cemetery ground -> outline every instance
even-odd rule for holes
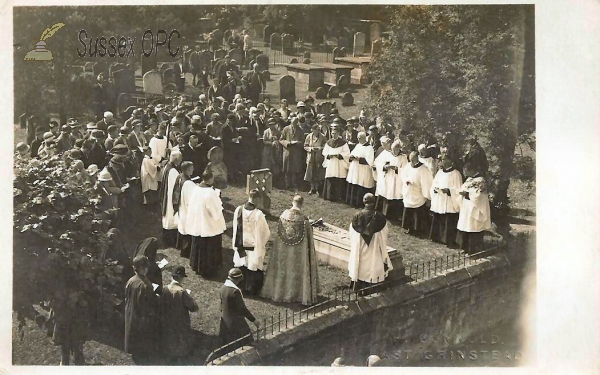
[[[163,280],[166,285],[170,280],[170,270],[177,265],[184,265],[189,276],[184,282],[184,287],[191,290],[191,294],[200,307],[199,311],[191,314],[191,323],[197,338],[190,364],[201,365],[209,353],[219,345],[217,339],[220,313],[219,290],[226,277],[226,272],[232,265],[231,237],[233,212],[236,206],[244,203],[247,198],[244,185],[231,185],[222,192],[227,230],[223,237],[223,265],[218,276],[211,280],[203,279],[190,270],[188,260],[179,256],[179,251],[172,248],[159,250],[157,261],[165,257],[170,263],[163,270]],[[512,200],[511,223],[532,228],[535,218],[535,152],[527,148],[522,155],[515,154],[521,168],[511,182],[509,192]],[[60,348],[54,345],[51,338],[32,321],[27,321],[23,336],[19,336],[16,319],[13,319],[13,364],[18,365],[58,365],[60,360]],[[114,326],[103,330],[98,327],[90,327],[88,340],[83,347],[87,364],[104,365],[132,365],[131,356],[123,352],[122,323],[116,321]],[[404,234],[397,221],[390,225],[389,245],[399,250],[406,266],[431,260],[437,257],[458,253],[444,246]],[[125,223],[121,229],[124,250],[131,252],[142,239],[151,236],[160,238],[161,230],[159,207],[149,209],[139,208],[136,221]],[[322,218],[328,223],[347,229],[355,209],[344,204],[329,202],[315,196],[302,193],[305,198],[304,211],[312,220]],[[325,298],[329,293],[349,287],[347,271],[319,264],[320,299]],[[261,322],[287,309],[298,311],[304,307],[299,304],[277,303],[257,297],[246,297],[246,305]],[[277,218],[282,211],[290,207],[294,192],[273,189],[271,214],[267,217],[273,238],[276,233]],[[356,106],[342,107],[339,99],[334,99],[342,117],[346,118],[358,114],[362,104],[368,99],[368,87],[352,85]],[[278,105],[278,79],[285,74],[285,67],[270,67],[271,79],[267,84],[267,92],[274,106]],[[15,125],[15,144],[25,138],[25,132]],[[296,88],[296,100],[303,100],[306,94],[315,95]],[[268,241],[266,263],[268,267],[272,241]],[[198,89],[186,86],[186,91],[197,95]]]

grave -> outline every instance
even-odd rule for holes
[[[88,62],[86,63],[85,63],[84,67],[84,71],[87,72],[93,72],[93,67],[94,63],[92,62]]]
[[[230,57],[230,59],[234,59],[236,61],[236,65],[241,65],[244,58],[244,53],[241,49],[237,48],[233,49],[230,49],[228,53]]]
[[[351,80],[350,79],[350,75],[344,75],[341,75],[338,80],[337,85],[340,90],[344,90],[348,88],[350,85]]]
[[[262,71],[268,71],[269,67],[269,57],[266,55],[262,53],[255,57],[256,62],[259,66],[259,70]]]
[[[371,61],[371,57],[340,57],[334,59],[335,63],[346,65],[353,68],[351,72],[351,83],[356,84],[366,84],[370,83],[368,77],[367,78],[368,67]]]
[[[170,68],[169,64],[167,63],[161,63],[159,69],[160,73],[163,74],[166,69]]]
[[[166,68],[162,74],[163,82],[164,85],[168,85],[175,82],[175,77],[174,70],[171,68]]]
[[[354,99],[351,93],[349,92],[345,92],[341,99],[342,106],[353,106],[354,104]]]
[[[291,103],[295,102],[295,80],[294,76],[286,75],[279,79],[280,93],[280,100],[285,99]]]
[[[270,37],[270,45],[271,49],[276,50],[281,50],[282,46],[282,44],[281,35],[277,33],[273,33]]]
[[[223,189],[227,188],[228,184],[227,175],[227,166],[222,162],[223,156],[223,149],[217,146],[214,146],[209,150],[208,155],[209,162],[205,170],[209,170],[213,173],[214,181],[213,186],[218,189]]]
[[[315,98],[318,99],[326,99],[327,97],[327,89],[324,87],[319,87],[315,92]]]
[[[152,54],[148,57],[146,57],[142,52],[141,56],[141,60],[142,74],[143,77],[149,71],[157,69],[158,60],[156,56]]]
[[[294,53],[294,40],[292,35],[290,34],[282,34],[281,38],[282,40],[282,48],[283,54],[288,55],[293,55]]]
[[[379,22],[375,22],[370,25],[370,38],[371,46],[375,41],[380,40],[381,36],[380,35],[380,24]]]
[[[380,39],[373,41],[373,42],[371,46],[371,56],[373,56],[379,53],[382,47],[382,41]]]
[[[338,85],[340,78],[345,75],[345,76],[349,77],[351,76],[351,72],[353,68],[346,65],[330,63],[316,63],[314,64],[324,68],[324,83],[330,85],[334,86]],[[339,88],[344,89],[347,87]]]
[[[269,196],[272,189],[272,172],[268,169],[253,170],[249,172],[249,175],[247,175],[247,184],[246,193],[249,194],[250,190],[255,189],[259,190],[259,198],[254,201],[257,207],[266,213],[270,213],[271,204],[271,200]]]
[[[365,34],[361,32],[358,32],[354,34],[354,43],[353,56],[357,57],[363,55],[365,51]]]
[[[251,63],[256,61],[257,56],[258,56],[263,52],[261,51],[256,49],[252,49],[245,52],[247,53],[246,60],[246,64],[248,68],[248,69],[252,69],[252,67]],[[268,64],[267,62],[267,66],[268,68]]]
[[[330,86],[328,92],[328,97],[329,99],[338,98],[339,96],[339,88],[336,86]]]
[[[308,58],[304,58],[303,60],[303,64],[311,64],[311,60]]]
[[[124,93],[136,93],[135,79],[135,75],[133,71],[129,69],[120,69],[122,70],[117,70],[112,73],[113,77],[114,87],[117,95]]]
[[[340,37],[338,40],[338,47],[343,48],[341,47],[349,48],[349,39],[345,37]]]
[[[274,33],[274,27],[270,25],[266,25],[263,29],[263,40],[265,43],[269,43],[271,34]]]
[[[321,103],[320,103],[316,105],[317,114],[322,114],[326,116],[328,118],[330,114],[332,109],[336,107],[336,102],[326,101]]]
[[[108,79],[108,67],[106,63],[104,62],[98,62],[92,65],[92,67],[93,74],[97,77],[100,73],[104,73],[105,77],[105,79]]]
[[[113,74],[114,72],[120,70],[128,68],[126,67],[128,66],[122,63],[113,63],[111,64],[110,64],[108,72],[110,78],[113,78]]]
[[[305,51],[303,54],[303,58],[308,59],[312,58],[311,57],[311,52],[309,51]]]
[[[151,70],[143,75],[143,89],[144,93],[148,94],[152,94],[163,95],[163,85],[161,73],[156,70]]]
[[[325,68],[317,65],[309,64],[304,64],[296,63],[294,64],[283,64],[287,69],[287,73],[292,76],[297,80],[299,85],[304,87],[310,91],[316,90],[316,89],[324,84],[324,72]]]
[[[350,255],[350,239],[348,231],[327,223],[322,223],[324,224],[313,227],[313,234],[317,259],[334,267],[347,271],[348,269],[348,262]],[[387,251],[393,267],[389,274],[389,279],[398,279],[403,277],[405,273],[402,256],[398,250],[388,246]]]

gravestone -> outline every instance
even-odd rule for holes
[[[338,44],[337,46],[341,48],[342,47],[349,48],[349,39],[345,37],[340,37],[338,40]]]
[[[234,59],[236,61],[236,65],[241,65],[244,58],[244,53],[241,49],[237,48],[236,48],[229,50],[228,55],[229,53],[230,59]]]
[[[224,49],[219,49],[214,51],[214,59],[212,59],[216,61],[225,57],[227,53],[226,52]]]
[[[299,63],[298,59],[297,58],[293,58],[290,60],[290,64],[295,64]]]
[[[289,102],[295,102],[295,78],[289,75],[286,75],[279,79],[280,93],[280,99],[285,99]]]
[[[336,86],[331,86],[328,91],[328,96],[330,99],[334,98],[338,98],[339,96],[339,88]]]
[[[340,57],[345,57],[343,56],[342,55],[341,48],[339,47],[335,47],[333,50],[333,57],[334,59]]]
[[[340,90],[344,90],[348,88],[350,85],[350,81],[351,83],[350,77],[347,75],[344,75],[340,76],[337,82],[337,85]]]
[[[263,40],[265,43],[269,43],[270,41],[270,37],[274,32],[275,31],[273,26],[269,25],[266,25],[263,29]]]
[[[380,23],[372,23],[370,27],[370,40],[371,44],[377,40],[380,40]]]
[[[326,99],[327,97],[327,91],[324,87],[320,87],[315,91],[315,95],[316,99]]]
[[[162,63],[159,68],[160,73],[163,74],[166,69],[170,68],[169,64],[167,63]]]
[[[88,62],[86,63],[85,63],[84,67],[84,71],[87,72],[93,72],[93,67],[94,63],[92,62]]]
[[[152,54],[148,57],[146,57],[142,52],[141,56],[141,60],[142,74],[143,77],[149,71],[157,69],[158,60],[157,57]]]
[[[221,46],[223,45],[224,37],[224,32],[219,29],[217,29],[212,32],[213,37],[216,41],[215,45],[220,47]]]
[[[256,62],[256,58],[262,53],[260,50],[254,49],[250,49],[252,50],[247,51],[246,62],[247,60],[248,68],[252,70],[252,66],[251,62],[254,63]],[[268,64],[267,62],[267,66],[268,68]]]
[[[162,83],[163,78],[161,74],[156,70],[151,70],[143,75],[143,89],[144,93],[149,94],[154,94],[163,95],[163,81]]]
[[[223,149],[217,146],[213,146],[208,153],[208,158],[209,162],[206,169],[212,172],[214,179],[213,186],[218,189],[223,189],[227,188],[228,184],[227,175],[227,166],[223,162]]]
[[[183,54],[183,65],[182,67],[183,73],[187,73],[189,71],[190,67],[190,57],[193,52],[195,52],[190,49],[186,50],[185,50]]]
[[[305,51],[303,54],[303,58],[308,59],[312,58],[311,57],[311,52],[309,51]]]
[[[175,77],[174,70],[171,68],[167,68],[162,74],[163,79],[163,83],[164,85],[168,85],[175,82]]]
[[[292,35],[290,34],[283,34],[282,37],[282,49],[283,53],[287,55],[291,55],[294,54],[294,40]]]
[[[256,59],[256,62],[259,66],[259,70],[262,71],[268,71],[269,67],[269,58],[266,54],[262,54],[262,53],[258,55],[257,55],[255,61]]]
[[[93,74],[97,77],[100,73],[104,73],[105,77],[105,79],[108,79],[108,68],[106,63],[104,62],[98,62],[92,65],[92,67]]]
[[[205,67],[210,68],[212,59],[213,59],[213,53],[210,52],[206,50],[199,53],[199,63],[198,70],[202,69],[202,67]]]
[[[345,47],[340,47],[340,52],[341,56],[339,57],[345,57],[347,55],[348,51],[349,50]]]
[[[132,70],[128,69],[122,69],[113,72],[113,78],[114,86],[117,95],[124,93],[136,93],[135,78],[135,74]]]
[[[379,39],[374,41],[373,42],[371,46],[371,56],[373,56],[379,53],[381,49],[382,45],[382,41]]]
[[[117,116],[122,115],[124,116],[127,109],[132,106],[135,106],[137,103],[136,99],[132,97],[129,93],[122,93],[118,95],[117,106]],[[129,116],[126,117],[129,118]],[[136,108],[138,107],[133,107]]]
[[[273,33],[270,37],[270,45],[271,49],[276,50],[281,50],[282,44],[282,42],[281,35],[277,33]]]
[[[182,73],[182,71],[180,63],[176,62],[173,66],[173,69],[176,79],[181,77]]]
[[[346,92],[342,97],[341,100],[342,106],[353,106],[354,104],[354,99],[351,93],[350,92]]]
[[[364,54],[365,46],[365,34],[361,32],[358,32],[354,34],[354,47],[353,54],[355,57],[360,56]]]
[[[311,60],[309,58],[305,58],[303,61],[303,64],[311,64]]]
[[[20,126],[21,129],[26,129],[27,125],[27,113],[23,113],[19,118]]]
[[[127,68],[127,67],[125,64],[121,63],[112,63],[114,64],[110,64],[108,73],[110,78],[113,78],[113,73],[116,71],[121,70]]]
[[[259,209],[266,213],[270,213],[271,204],[271,200],[269,196],[271,192],[272,188],[272,172],[268,169],[251,170],[247,176],[247,184],[246,193],[249,194],[250,190],[257,189],[259,193],[259,197],[254,202]]]
[[[332,109],[335,108],[335,102],[326,101],[317,105],[316,110],[317,110],[317,114],[322,114],[326,116],[327,118],[330,114]]]

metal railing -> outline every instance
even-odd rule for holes
[[[296,312],[288,309],[275,315],[271,315],[270,319],[264,317],[259,328],[245,336],[220,347],[211,352],[207,358],[204,364],[213,364],[219,358],[233,356],[236,350],[253,341],[260,341],[307,321],[335,309],[339,306],[345,306],[349,303],[357,301],[360,297],[383,291],[400,280],[388,278],[380,283],[378,278],[375,283],[357,290],[347,289],[340,289],[326,295],[325,300],[307,308]],[[472,254],[461,253],[439,257],[432,260],[414,265],[410,264],[405,270],[407,276],[413,281],[424,280],[449,271],[475,264],[478,260],[492,255],[507,247],[505,241],[496,241],[493,246],[480,252]]]

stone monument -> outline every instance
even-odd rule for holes
[[[366,37],[365,38],[365,34],[361,32],[357,32],[354,36],[354,45],[353,56],[358,57],[356,56],[360,56],[364,54]]]
[[[271,200],[269,196],[272,189],[272,172],[268,169],[251,170],[247,176],[247,184],[246,193],[248,193],[253,189],[257,189],[259,192],[259,198],[254,202],[259,209],[266,213],[270,213],[271,204]]]
[[[209,162],[206,169],[211,171],[214,177],[214,182],[213,186],[218,189],[223,189],[227,188],[228,184],[227,175],[227,166],[223,162],[223,152],[222,148],[218,146],[214,146],[209,150],[208,155]]]

